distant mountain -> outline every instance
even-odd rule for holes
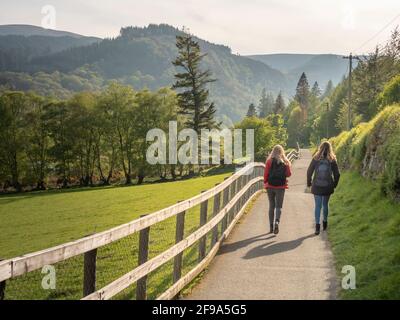
[[[32,59],[38,57],[53,54],[70,48],[88,45],[99,42],[101,39],[93,37],[87,37],[72,33],[53,30],[49,30],[34,26],[24,25],[4,25],[0,27],[0,71],[24,71]]]
[[[255,55],[247,56],[253,59],[263,62],[271,67],[281,71],[281,72],[288,73],[292,69],[294,69],[303,65],[317,55],[313,54],[288,54],[282,53],[284,54],[267,54]]]
[[[50,30],[28,25],[8,25],[0,26],[0,89],[32,90],[44,95],[66,98],[76,92],[88,90],[94,91],[103,89],[112,79],[130,85],[137,89],[146,88],[157,89],[163,86],[171,86],[174,82],[174,75],[177,71],[171,62],[177,56],[176,37],[181,31],[171,26],[151,24],[145,28],[133,27],[122,28],[119,36],[111,39],[100,39],[62,31]],[[258,104],[263,87],[275,95],[282,91],[286,99],[293,96],[297,82],[302,72],[306,72],[310,85],[317,80],[322,89],[330,79],[335,83],[339,82],[346,71],[347,61],[336,55],[288,54],[259,55],[246,57],[233,54],[228,46],[214,44],[196,37],[203,52],[207,53],[202,67],[210,69],[217,81],[209,85],[211,98],[216,104],[218,117],[228,124],[240,120],[245,114],[250,103]]]
[[[0,75],[0,85],[21,89],[29,88],[44,94],[64,97],[70,92],[96,88],[100,89],[110,80],[116,80],[131,85],[137,89],[147,87],[151,89],[156,89],[162,86],[171,86],[174,81],[175,68],[171,62],[177,56],[177,50],[175,44],[177,35],[182,32],[177,29],[167,25],[150,25],[144,28],[130,27],[121,29],[120,36],[113,39],[107,39],[87,45],[71,47],[60,51],[47,54],[25,55],[21,52],[22,57],[14,65],[1,58],[2,47],[8,47],[5,38],[0,37],[0,67],[4,71],[8,71]],[[288,85],[287,79],[281,72],[253,59],[232,54],[231,49],[225,46],[213,44],[202,39],[196,38],[200,45],[203,52],[207,53],[203,67],[210,69],[217,82],[210,84],[211,98],[217,106],[219,118],[229,123],[239,120],[244,116],[250,103],[257,103],[263,88],[276,94],[281,90],[287,92],[291,89]],[[50,37],[46,37],[46,41],[51,42]],[[27,48],[31,45],[25,42]]]
[[[263,55],[258,55],[248,56],[251,58],[264,63],[275,69],[279,70],[286,75],[292,86],[296,84],[302,72],[305,72],[311,86],[314,81],[318,82],[321,88],[324,88],[328,81],[331,80],[335,85],[339,83],[348,70],[348,60],[343,59],[342,56],[333,54],[267,54]]]
[[[0,36],[9,35],[31,36],[36,36],[59,37],[65,37],[65,36],[74,38],[78,39],[83,38],[90,38],[100,40],[99,38],[82,36],[82,35],[70,32],[47,29],[40,27],[32,25],[16,24],[11,24],[7,25],[0,25]]]

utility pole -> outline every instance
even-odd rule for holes
[[[350,130],[351,128],[352,116],[352,63],[353,59],[359,60],[361,59],[357,56],[353,56],[351,52],[349,56],[344,56],[343,59],[349,59],[349,71],[348,82],[349,86],[348,91],[348,113],[347,126],[347,130]]]
[[[328,116],[329,112],[329,102],[327,102],[326,105],[327,116],[326,119],[326,138],[329,139],[329,120]]]

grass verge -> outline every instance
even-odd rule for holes
[[[343,266],[348,265],[354,266],[356,270],[356,290],[342,290],[339,298],[346,299],[400,299],[400,205],[382,196],[378,182],[371,181],[354,172],[346,172],[342,175],[339,187],[332,198],[331,205],[329,237],[335,257],[337,273],[340,278],[344,276],[341,272]]]

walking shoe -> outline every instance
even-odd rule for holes
[[[327,221],[323,221],[323,228],[324,232],[326,229],[327,231],[328,223]]]
[[[273,224],[270,224],[270,232],[268,233],[273,233],[274,232],[274,228]]]
[[[319,235],[320,233],[320,224],[316,224],[315,227],[315,235]]]
[[[275,222],[274,233],[274,234],[278,234],[279,232],[279,222]]]

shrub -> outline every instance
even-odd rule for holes
[[[396,103],[400,103],[400,75],[398,75],[394,77],[385,85],[383,92],[379,95],[378,99],[379,103],[383,106],[385,106]]]
[[[364,175],[380,181],[382,191],[386,194],[394,198],[400,198],[400,111],[399,104],[384,108],[374,119],[367,123],[361,123],[350,131],[346,131],[335,137],[330,140],[337,154],[339,165],[344,168],[349,169],[354,169],[361,172]]]

